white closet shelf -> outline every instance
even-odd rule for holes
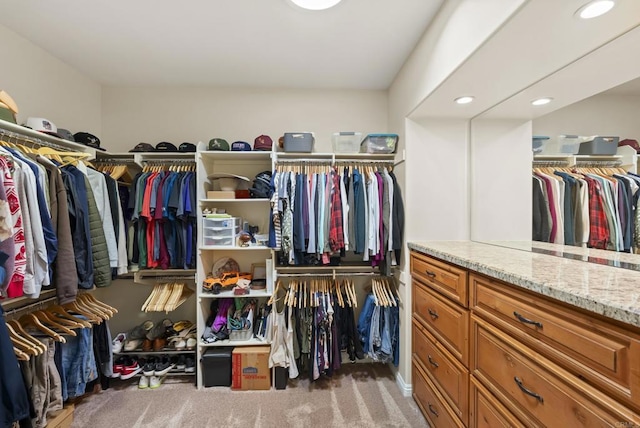
[[[270,297],[272,293],[266,290],[251,290],[250,294],[239,295],[235,295],[232,290],[221,291],[219,294],[215,294],[207,292],[201,292],[199,295],[200,298],[212,298],[216,299],[221,298],[233,298],[237,297],[242,298],[251,298]]]
[[[245,198],[243,199],[199,199],[199,202],[203,204],[216,203],[222,203],[220,202],[229,203],[262,203],[271,201],[267,198]]]
[[[262,251],[271,250],[271,247],[261,246],[251,246],[247,247],[233,246],[199,246],[199,250],[205,251],[222,250],[229,251],[227,250],[236,251]]]
[[[270,161],[272,152],[270,151],[202,151],[198,152],[199,156],[205,159],[212,160],[249,160],[254,161],[261,160]]]
[[[302,159],[307,160],[334,160],[338,161],[347,160],[366,160],[371,161],[390,160],[394,160],[396,155],[395,153],[385,154],[355,153],[315,153],[281,152],[277,152],[273,154],[275,159],[281,159],[285,160],[289,159],[298,160]]]
[[[198,345],[204,348],[215,347],[242,346],[267,345],[270,343],[265,340],[253,338],[245,341],[234,341],[226,339],[207,344],[208,343],[201,343]]]

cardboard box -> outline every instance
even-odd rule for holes
[[[210,199],[235,199],[235,191],[207,191],[207,198]]]
[[[239,390],[269,390],[271,385],[269,363],[270,346],[252,346],[250,347],[235,347],[232,354],[232,389]]]

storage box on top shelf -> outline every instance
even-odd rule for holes
[[[374,154],[388,154],[395,153],[397,146],[398,138],[399,138],[397,134],[368,134],[361,143],[360,148],[360,152]]]
[[[574,155],[578,153],[581,141],[586,141],[589,137],[580,136],[576,135],[565,134],[543,141],[539,151],[535,154],[544,155]],[[534,137],[534,143],[536,138]]]
[[[284,140],[283,147],[285,152],[294,152],[309,153],[313,152],[313,147],[315,139],[313,133],[307,132],[300,132],[296,133],[284,133]]]
[[[332,134],[332,145],[334,153],[358,153],[360,149],[360,143],[362,140],[362,133],[358,132],[337,132]]]
[[[618,147],[619,137],[609,136],[593,136],[588,141],[582,142],[579,146],[578,154],[583,155],[615,155]]]
[[[269,363],[270,345],[265,346],[235,347],[232,353],[232,389],[241,390],[269,390],[271,386]]]

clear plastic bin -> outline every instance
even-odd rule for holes
[[[203,217],[203,228],[233,228],[233,227],[237,228],[241,227],[242,221],[241,217],[226,217],[222,218],[212,217]]]
[[[226,238],[233,238],[237,233],[234,227],[230,227],[212,228],[207,227],[203,228],[203,236],[207,238],[213,238],[217,239]]]
[[[338,132],[332,134],[332,145],[334,153],[358,153],[360,149],[360,143],[362,139],[362,133],[358,132]]]
[[[360,146],[360,152],[374,154],[386,154],[395,153],[397,144],[399,138],[397,134],[370,134],[365,137]]]

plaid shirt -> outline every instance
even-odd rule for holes
[[[591,177],[584,177],[588,184],[589,196],[589,210],[590,230],[588,244],[590,248],[606,249],[610,234],[605,212],[604,211],[602,190],[599,182]]]
[[[329,233],[329,241],[330,247],[333,252],[338,252],[344,248],[344,241],[343,222],[341,198],[340,187],[340,175],[334,170],[331,175],[332,183],[331,208],[330,226]]]

